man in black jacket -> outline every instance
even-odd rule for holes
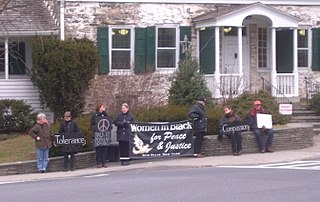
[[[189,116],[193,121],[193,130],[194,134],[196,137],[194,144],[194,156],[197,157],[202,157],[201,150],[203,140],[203,136],[204,136],[207,130],[208,122],[206,112],[204,107],[207,101],[205,97],[201,96],[200,96],[198,100],[192,107],[188,114]]]

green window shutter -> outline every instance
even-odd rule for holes
[[[294,54],[293,47],[293,30],[279,30],[281,31],[277,31],[276,40],[276,68],[278,73],[292,73],[293,71],[293,52]]]
[[[110,67],[109,60],[109,48],[108,31],[108,27],[98,27],[97,32],[97,40],[98,50],[100,57],[100,65],[98,73],[101,74],[108,74],[109,72],[109,65]]]
[[[320,28],[314,28],[316,29],[312,29],[312,70],[319,71],[320,71]]]
[[[189,42],[191,42],[191,27],[189,26],[181,26],[180,29],[180,42],[184,41],[185,36],[187,36]],[[185,59],[185,53],[182,53],[183,49],[182,51],[183,46],[180,43],[180,56],[179,60],[181,61]]]
[[[134,72],[137,73],[145,72],[146,68],[146,61],[147,39],[147,29],[145,28],[137,28],[139,27],[135,28],[135,59]]]
[[[214,27],[208,27],[204,30],[199,30],[200,34],[199,41],[199,51],[200,51],[199,55],[200,71],[205,74],[214,74],[215,70],[215,31]]]
[[[147,50],[146,54],[147,56],[146,60],[147,62],[146,67],[146,71],[151,70],[151,71],[155,71],[155,59],[156,43],[156,38],[155,27],[153,26],[151,27],[147,27]]]
[[[26,74],[25,57],[25,43],[23,42],[19,42],[21,43],[13,43],[9,44],[10,49],[9,52],[9,74],[21,75]]]

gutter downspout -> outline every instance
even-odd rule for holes
[[[62,42],[65,38],[65,25],[64,21],[65,11],[65,0],[61,0],[60,3],[60,39]]]

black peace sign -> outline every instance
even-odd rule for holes
[[[108,130],[110,126],[110,122],[106,119],[103,119],[99,120],[99,121],[97,125],[97,129],[101,132],[104,132]]]

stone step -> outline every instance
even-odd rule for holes
[[[293,116],[318,116],[318,115],[315,111],[307,110],[293,110]]]
[[[292,118],[290,122],[294,123],[301,122],[320,122],[320,116],[292,116]]]

